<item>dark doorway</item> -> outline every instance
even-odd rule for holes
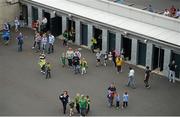
[[[86,45],[87,47],[88,41],[88,26],[86,24],[82,24],[81,22],[81,45]]]
[[[163,69],[164,59],[164,50],[159,47],[154,46],[153,49],[153,60],[152,58],[153,62],[153,69],[155,69],[159,68],[160,71],[164,70]]]
[[[34,21],[38,20],[38,8],[36,8],[32,6],[32,21]]]
[[[97,40],[97,44],[95,45],[95,49],[100,48],[98,49],[102,50],[102,30],[95,27],[93,27],[93,37]]]
[[[72,28],[75,29],[75,21],[71,20],[68,18],[67,19],[67,30],[69,30],[69,32]]]
[[[146,64],[146,44],[142,42],[139,41],[138,44],[138,65],[142,65],[145,66]]]
[[[180,54],[178,54],[174,52],[173,51],[171,57],[171,61],[174,60],[175,60],[175,62],[177,66],[175,73],[176,78],[180,78]],[[168,62],[167,65],[169,64]]]
[[[115,50],[116,42],[116,34],[112,32],[108,31],[108,39],[107,43],[108,47],[108,52],[113,51]]]
[[[70,36],[70,41],[71,39],[74,44],[75,41],[75,34],[76,36],[75,27],[75,21],[71,19],[67,18],[67,31],[69,32]]]
[[[23,19],[25,24],[28,24],[28,9],[26,5],[22,5],[22,19]]]
[[[53,17],[55,18],[51,18],[51,32],[54,36],[58,36],[62,34],[62,17],[58,16]]]
[[[43,17],[46,17],[47,19],[47,24],[46,29],[47,27],[46,31],[49,31],[50,29],[50,24],[51,20],[50,22],[51,17],[50,19],[50,13],[46,12],[43,10]]]
[[[131,52],[132,44],[132,40],[124,36],[122,36],[122,48],[124,53],[124,57],[125,59],[130,61],[131,59]]]

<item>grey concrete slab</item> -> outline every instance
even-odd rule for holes
[[[82,48],[82,56],[86,58],[89,64],[88,72],[85,76],[77,75],[72,74],[72,70],[66,67],[63,69],[59,63],[59,58],[62,52],[68,48],[63,48],[60,40],[56,40],[55,49],[55,53],[46,56],[48,60],[52,65],[52,79],[46,80],[42,74],[40,73],[38,63],[39,53],[36,53],[31,49],[33,37],[33,32],[28,29],[24,29],[22,32],[26,35],[24,49],[22,53],[17,53],[17,43],[14,36],[18,33],[12,33],[12,40],[8,46],[4,46],[0,41],[0,115],[15,115],[19,116],[22,115],[26,116],[31,115],[42,116],[49,115],[53,116],[58,115],[62,115],[62,106],[57,96],[64,90],[68,90],[71,98],[72,99],[75,95],[78,92],[82,94],[89,95],[92,101],[91,106],[91,111],[89,115],[99,116],[106,115],[112,116],[125,115],[180,115],[179,107],[180,105],[180,97],[179,93],[180,87],[179,81],[174,84],[169,83],[167,79],[154,74],[151,77],[151,89],[144,89],[143,79],[144,75],[144,71],[133,66],[135,69],[136,74],[135,74],[137,89],[133,89],[125,87],[127,80],[128,67],[127,63],[123,68],[123,72],[121,74],[117,74],[113,65],[109,65],[106,67],[101,66],[99,67],[95,67],[95,55],[88,50]],[[117,90],[121,95],[126,89],[129,93],[129,108],[122,110],[117,110],[114,108],[109,108],[107,104],[107,87],[113,82],[115,82]],[[73,48],[79,48],[76,46],[72,45]]]

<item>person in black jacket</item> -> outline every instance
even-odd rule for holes
[[[59,98],[61,101],[63,105],[63,113],[66,114],[66,107],[69,101],[69,96],[67,91],[64,91],[63,94],[60,95]]]
[[[77,54],[75,54],[73,58],[73,62],[75,74],[80,73],[80,60]]]

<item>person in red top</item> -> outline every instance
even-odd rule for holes
[[[171,17],[174,17],[176,13],[176,9],[172,4],[172,7],[170,9],[170,13]]]

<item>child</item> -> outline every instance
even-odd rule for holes
[[[128,94],[126,90],[123,95],[123,104],[122,108],[126,108],[128,105]]]
[[[113,105],[113,96],[111,91],[109,89],[107,97],[108,99],[109,107],[112,107]]]
[[[80,62],[81,69],[81,73],[82,75],[87,73],[86,68],[88,67],[87,62],[84,57]]]
[[[107,50],[104,55],[104,66],[107,66],[108,55]]]
[[[64,67],[66,63],[66,57],[64,52],[63,52],[61,57],[62,67]]]
[[[40,58],[39,63],[41,69],[41,73],[45,74],[45,66],[46,62],[45,58],[45,54],[41,54],[39,58]]]
[[[86,113],[87,115],[90,109],[90,99],[88,95],[86,96],[87,104],[87,108]]]
[[[96,54],[96,63],[97,61],[96,66],[99,66],[100,65],[101,53],[99,50]]]
[[[115,98],[116,104],[116,108],[119,109],[120,105],[120,95],[117,93],[115,93]]]
[[[51,72],[51,67],[49,62],[47,62],[45,66],[46,72],[46,79],[49,78],[51,78],[51,74],[50,70]]]
[[[70,112],[69,116],[72,116],[74,113],[74,105],[75,105],[74,101],[70,101],[69,105],[70,107]]]
[[[110,51],[108,55],[108,60],[111,61],[112,61],[112,53]]]

